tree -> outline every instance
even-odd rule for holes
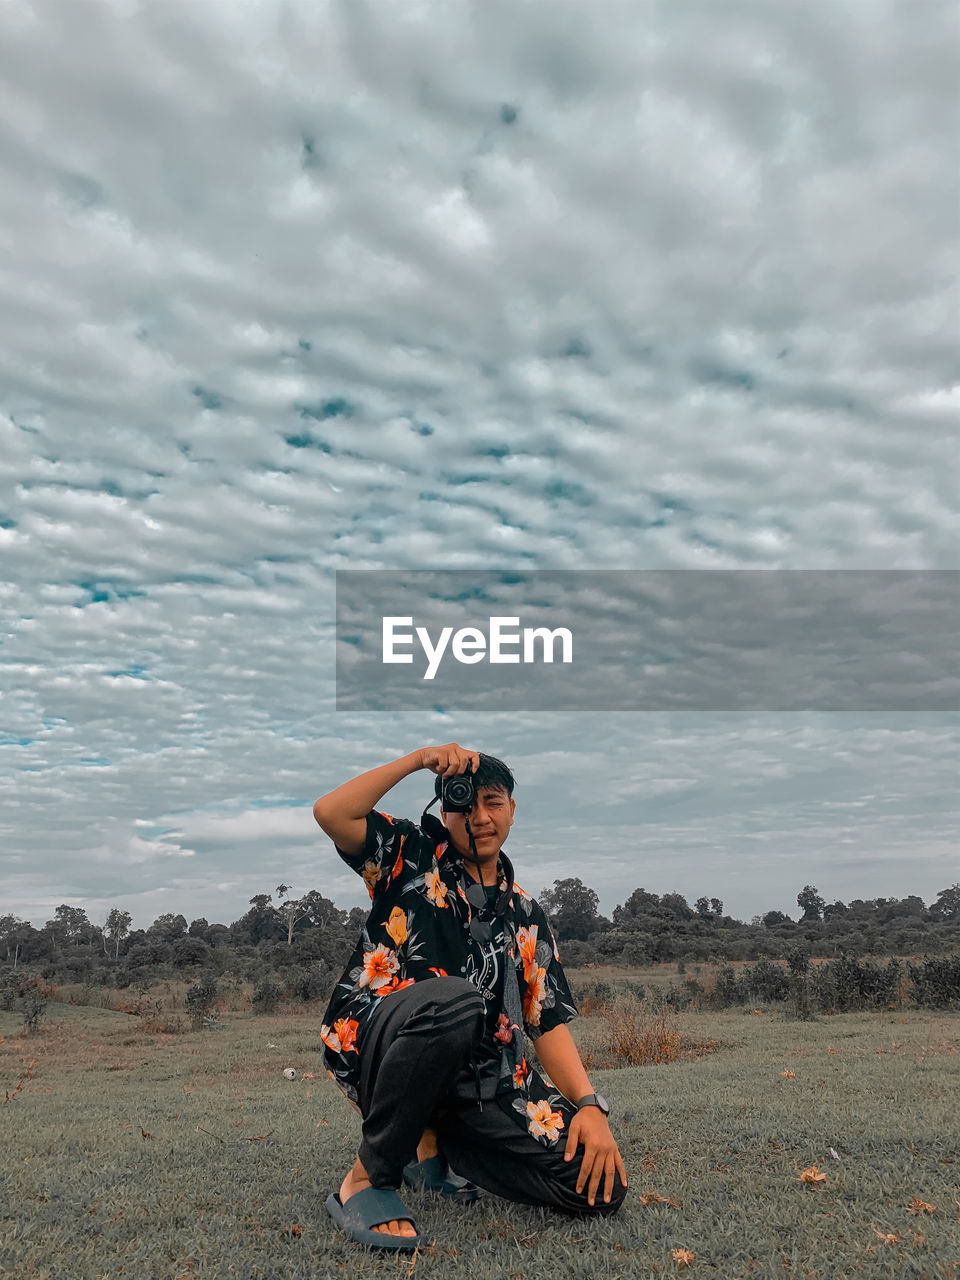
[[[187,935],[174,940],[171,950],[171,962],[178,967],[184,967],[188,965],[201,963],[209,957],[209,948],[203,939]]]
[[[539,896],[539,901],[560,939],[574,939],[585,941],[598,928],[598,912],[599,898],[595,891],[582,883],[577,877],[554,881],[553,889],[544,889]]]
[[[91,924],[84,909],[62,904],[56,908],[54,919],[46,922],[45,927],[54,935],[61,945],[79,944],[86,935],[89,939],[91,932]]]
[[[723,916],[723,901],[713,896],[710,901],[711,908],[714,915],[717,919],[721,919]]]
[[[0,946],[5,952],[5,960],[10,961],[12,955],[14,972],[17,970],[19,958],[25,937],[32,928],[29,922],[10,914],[0,916]]]
[[[287,946],[292,944],[294,928],[299,921],[310,918],[311,911],[309,906],[305,904],[307,899],[289,899],[284,902],[284,896],[290,891],[290,886],[282,884],[276,887],[276,892],[280,901],[278,909],[279,913],[283,919],[287,932]]]
[[[824,898],[820,896],[815,886],[806,885],[797,896],[797,902],[802,911],[802,921],[822,920],[825,903]]]
[[[130,913],[114,907],[108,914],[104,926],[104,949],[106,953],[108,940],[114,944],[114,959],[118,959],[120,942],[128,933],[132,918]]]
[[[187,930],[187,922],[184,914],[163,913],[145,930],[149,938],[161,939],[166,942],[172,942],[186,934]]]
[[[764,927],[770,928],[780,924],[785,923],[791,919],[786,914],[778,910],[770,910],[763,914],[761,918],[761,922]]]
[[[960,882],[938,892],[937,900],[930,908],[931,913],[943,919],[960,919]]]
[[[660,904],[659,896],[646,890],[642,887],[634,890],[624,903],[615,907],[613,914],[613,922],[615,926],[623,926],[640,918],[656,914]]]
[[[690,908],[684,895],[677,892],[670,892],[661,896],[660,901],[660,910],[676,918],[685,920],[692,919],[694,914]]]
[[[255,945],[264,940],[271,941],[279,938],[285,930],[284,923],[272,902],[272,894],[258,894],[249,900],[251,909],[231,926],[231,934],[237,940]]]
[[[695,910],[698,916],[704,919],[710,919],[712,915],[710,901],[706,896],[702,896],[695,900]]]

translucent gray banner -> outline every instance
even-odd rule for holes
[[[337,571],[337,710],[381,711],[440,708],[454,712],[512,710],[960,711],[957,635],[960,631],[960,574],[956,571],[573,571],[485,572],[453,571]]]

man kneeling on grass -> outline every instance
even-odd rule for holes
[[[390,1250],[415,1249],[422,1241],[398,1193],[401,1181],[464,1201],[475,1199],[480,1187],[511,1200],[579,1214],[613,1213],[626,1195],[627,1174],[607,1120],[607,1103],[593,1091],[567,1025],[576,1013],[545,913],[513,880],[513,868],[502,848],[514,819],[513,775],[501,760],[451,744],[421,749],[355,778],[315,802],[314,815],[346,863],[362,876],[374,901],[364,931],[326,1012],[321,1032],[330,1073],[364,1117],[358,1159],[326,1206],[332,1217],[356,1242]],[[421,769],[433,771],[443,822],[425,811],[419,825],[374,810],[379,799],[402,779]],[[522,1028],[527,1030],[552,1085],[526,1062]]]

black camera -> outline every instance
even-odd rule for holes
[[[435,777],[435,795],[440,798],[442,811],[449,813],[469,813],[476,801],[476,788],[472,774],[472,765],[468,764],[464,774],[447,778]]]

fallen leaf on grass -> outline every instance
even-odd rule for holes
[[[695,1258],[695,1252],[682,1248],[672,1250],[671,1257],[679,1266],[688,1266],[692,1264]]]
[[[329,1123],[326,1118],[322,1118],[317,1123],[315,1127],[328,1127]]]
[[[264,1140],[270,1136],[271,1136],[274,1130],[272,1130],[265,1134],[249,1136],[245,1136],[245,1140],[252,1142],[257,1141]]]
[[[679,1204],[671,1197],[664,1197],[654,1191],[640,1195],[639,1200],[640,1204],[645,1207],[652,1203],[659,1203],[666,1204],[676,1209],[680,1208]]]
[[[309,1072],[303,1072],[302,1079],[308,1080],[312,1080],[314,1077],[313,1073]]]
[[[791,1070],[785,1070],[780,1073],[782,1077],[787,1079],[791,1079],[795,1078],[795,1073]]]
[[[901,1236],[897,1233],[889,1232],[883,1232],[875,1227],[874,1232],[880,1241],[885,1244],[890,1244],[895,1243],[901,1240]]]
[[[296,1237],[302,1235],[304,1229],[302,1225],[297,1223],[291,1223],[285,1225],[281,1233]]]
[[[822,1173],[817,1166],[810,1166],[801,1172],[799,1176],[802,1182],[809,1185],[814,1185],[827,1181],[827,1175]]]
[[[841,1159],[839,1155],[833,1147],[830,1147],[829,1150],[830,1155],[836,1160],[838,1161]]]
[[[140,1129],[141,1133],[143,1139],[153,1139],[155,1135],[145,1130],[141,1125]]]
[[[933,1214],[936,1210],[936,1206],[922,1200],[915,1195],[907,1207],[907,1211],[914,1214],[928,1213]]]

